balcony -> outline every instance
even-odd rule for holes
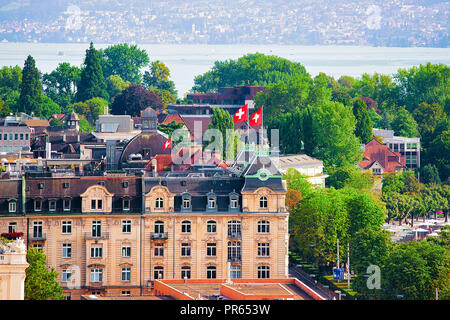
[[[151,240],[164,240],[168,239],[168,232],[158,233],[152,232],[150,236],[151,238]]]
[[[228,256],[228,260],[226,261],[233,263],[237,263],[242,261],[240,254],[239,256]]]
[[[241,239],[242,235],[241,232],[228,232],[228,238],[233,239]]]
[[[86,232],[85,234],[84,232],[84,239],[87,240],[94,240],[109,239],[109,232],[103,232],[99,235],[94,235],[90,232]]]
[[[33,241],[43,241],[47,240],[46,234],[44,233],[35,233],[30,236],[30,240]]]

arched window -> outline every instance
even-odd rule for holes
[[[164,222],[162,221],[156,221],[155,224],[155,233],[164,233]]]
[[[268,207],[268,201],[266,197],[265,196],[261,196],[259,200],[260,208],[264,208],[264,209]]]
[[[181,232],[184,233],[190,233],[191,231],[191,222],[186,220],[184,221],[182,221],[181,226]]]
[[[269,233],[270,231],[270,222],[265,220],[260,220],[262,221],[258,221],[258,228],[257,232],[260,233]]]
[[[210,233],[216,233],[217,229],[217,225],[215,221],[213,220],[211,220],[207,222],[207,232]]]
[[[164,207],[164,202],[163,198],[159,197],[157,199],[156,197],[155,204],[155,208],[160,209]]]

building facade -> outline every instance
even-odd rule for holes
[[[228,172],[210,174],[171,173],[161,176],[107,176],[59,178],[53,177],[29,177],[21,179],[0,181],[1,194],[0,199],[0,232],[22,232],[28,248],[40,248],[46,253],[49,265],[55,268],[59,275],[59,280],[68,298],[77,299],[86,294],[100,294],[106,296],[151,294],[154,279],[274,278],[288,278],[288,214],[285,204],[286,188],[277,169],[254,158],[239,175]]]

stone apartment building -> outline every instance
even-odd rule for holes
[[[195,172],[169,172],[139,176],[117,176],[29,177],[18,179],[0,180],[0,232],[23,232],[27,248],[35,247],[44,250],[48,258],[48,265],[54,267],[58,273],[60,282],[68,299],[77,299],[86,294],[100,294],[104,296],[129,295],[133,296],[151,294],[154,279],[213,279],[240,278],[247,279],[288,277],[288,212],[285,206],[286,187],[281,178],[281,174],[268,157],[255,154],[251,160],[240,167],[229,170],[206,167]]]
[[[0,121],[0,153],[7,154],[16,154],[28,152],[30,151],[31,130],[24,122],[20,121],[10,121],[6,119]]]

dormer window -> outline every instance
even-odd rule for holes
[[[265,196],[261,196],[259,200],[261,210],[262,209],[266,209],[268,206],[268,201],[266,197]]]
[[[189,198],[184,198],[183,201],[183,208],[185,209],[189,209],[190,207],[190,203],[191,199]]]
[[[211,209],[215,209],[216,205],[216,199],[214,198],[209,198],[208,201],[208,208]]]
[[[162,209],[164,206],[164,202],[163,198],[159,197],[157,199],[156,197],[155,204],[155,208],[160,209]]]
[[[181,207],[182,211],[190,211],[192,207],[191,199],[191,195],[189,193],[185,192],[186,193],[182,194],[182,200]]]
[[[212,190],[207,195],[207,210],[211,211],[215,211],[217,207],[217,198],[215,194],[214,194]]]
[[[230,202],[229,203],[229,209],[234,211],[238,209],[239,207],[239,195],[237,193],[233,192],[229,195]]]

